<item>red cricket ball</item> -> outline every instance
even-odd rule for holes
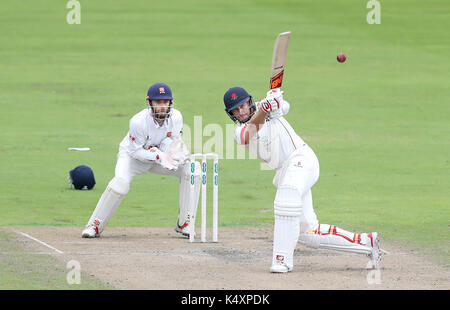
[[[346,61],[346,57],[345,54],[341,53],[337,55],[337,58],[338,62],[342,62],[341,63]]]

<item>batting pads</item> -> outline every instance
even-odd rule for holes
[[[272,269],[279,265],[286,265],[290,271],[293,267],[293,255],[298,240],[300,225],[300,218],[302,211],[302,201],[300,193],[295,187],[281,187],[278,188],[274,203],[274,214],[275,218],[274,231],[274,237],[273,256]]]
[[[120,178],[114,177],[109,183],[97,204],[97,205],[87,225],[88,226],[94,223],[94,221],[98,219],[100,223],[98,227],[98,232],[101,233],[108,222],[125,196],[129,192],[130,184],[124,180]]]
[[[304,245],[314,248],[322,248],[342,251],[363,254],[370,254],[371,252],[370,241],[366,234],[358,234],[346,231],[333,225],[324,224],[320,224],[317,229],[301,235],[299,237],[299,242]]]

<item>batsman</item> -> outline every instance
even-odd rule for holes
[[[378,268],[382,250],[379,247],[378,232],[357,234],[329,224],[320,224],[314,211],[311,189],[319,177],[319,162],[314,152],[296,132],[284,117],[290,111],[290,105],[283,97],[283,92],[278,88],[271,89],[265,98],[259,102],[254,102],[253,97],[244,89],[240,87],[232,87],[224,95],[225,112],[237,125],[235,132],[235,139],[237,143],[248,148],[250,152],[265,162],[276,171],[273,182],[277,189],[274,201],[274,223],[273,256],[270,271],[274,273],[285,273],[293,270],[293,259],[294,251],[298,242],[311,247],[337,250],[368,255],[374,268]]]
[[[183,122],[182,114],[174,106],[172,92],[169,86],[163,83],[155,83],[148,90],[146,100],[147,107],[132,117],[129,123],[129,131],[120,143],[114,177],[108,184],[97,204],[85,228],[82,232],[82,237],[87,238],[99,237],[110,219],[130,189],[130,184],[135,176],[149,172],[164,175],[168,175],[180,179],[179,188],[179,213],[175,231],[184,235],[189,236],[189,214],[196,214],[200,190],[200,164],[196,167],[194,195],[190,196],[190,165],[188,161],[189,153],[181,138]],[[159,188],[158,184],[149,185],[149,190],[156,193]]]

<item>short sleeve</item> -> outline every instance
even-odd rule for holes
[[[247,127],[247,125],[241,125],[236,128],[234,137],[237,143],[238,144],[242,145],[246,145],[245,140],[244,134]]]
[[[183,118],[181,112],[180,112],[177,110],[173,110],[172,118],[173,124],[172,133],[172,137],[176,137],[181,136],[183,127]]]

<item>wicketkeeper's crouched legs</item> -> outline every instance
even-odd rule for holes
[[[94,211],[90,219],[89,220],[85,230],[83,230],[82,237],[95,237],[99,235],[103,230],[106,225],[126,195],[129,191],[130,187],[130,183],[122,178],[114,177],[109,183],[107,187],[100,198]]]
[[[115,177],[110,182],[100,198],[92,215],[86,227],[82,232],[82,236],[86,238],[98,237],[118,207],[125,196],[129,191],[131,182],[135,176],[146,172],[152,165],[142,163],[130,157],[126,150],[121,149],[118,154],[118,158],[115,169]]]

